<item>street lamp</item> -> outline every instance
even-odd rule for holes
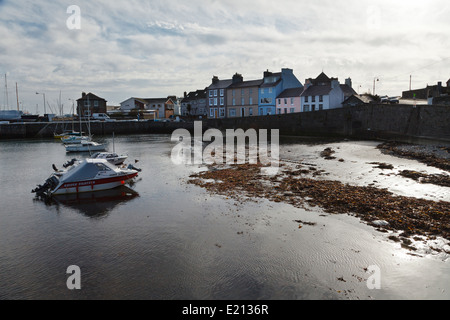
[[[373,94],[375,97],[375,88],[376,80],[378,83],[379,80],[376,76],[374,79],[373,90]]]
[[[45,97],[45,93],[40,93],[36,92],[36,94],[43,94],[44,104],[44,116],[46,113],[46,104]]]

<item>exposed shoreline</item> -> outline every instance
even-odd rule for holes
[[[189,182],[204,188],[211,192],[240,200],[247,199],[263,198],[271,201],[287,203],[298,208],[318,207],[328,213],[354,215],[384,233],[391,232],[393,234],[388,238],[396,242],[401,241],[403,247],[412,251],[416,250],[411,240],[422,241],[434,240],[438,237],[450,242],[450,202],[446,201],[426,199],[412,196],[400,195],[372,183],[357,185],[336,179],[327,179],[328,173],[318,167],[293,162],[281,161],[279,173],[275,176],[261,176],[260,171],[261,165],[232,165],[212,166],[209,170],[191,175]],[[442,153],[419,153],[415,151],[407,152],[403,150],[401,156],[421,161],[429,165],[436,165],[440,168],[448,168],[450,157],[445,156],[448,149],[439,149]],[[391,175],[400,178],[411,178],[417,183],[433,183],[441,188],[449,187],[450,176],[441,173],[428,175],[422,172],[410,171],[420,175],[416,181],[416,176],[401,176],[401,172],[397,174],[390,174],[378,173],[384,177]],[[319,156],[330,163],[333,161],[344,162],[331,148],[325,148]],[[378,164],[379,169],[394,169],[390,164],[374,162],[370,165]],[[443,248],[431,248],[432,250],[449,254],[448,245]],[[379,145],[382,150],[385,145]],[[429,177],[435,177],[436,181]]]

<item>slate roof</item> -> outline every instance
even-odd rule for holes
[[[293,88],[284,90],[277,98],[285,98],[296,97],[300,97],[304,90],[304,87],[296,87],[298,88]]]
[[[88,100],[86,99],[93,100],[102,100],[106,101],[105,99],[97,96],[89,92],[89,93],[84,96],[81,98],[77,99],[77,101],[84,100]]]
[[[258,79],[260,80],[254,80],[244,81],[233,84],[228,87],[230,88],[239,88],[248,87],[259,86],[263,83],[263,79]]]
[[[207,86],[207,90],[220,89],[224,89],[229,87],[232,83],[232,79],[229,79],[225,80],[219,80],[215,83],[212,83],[208,88]]]
[[[309,87],[300,95],[303,96],[313,96],[328,95],[332,89],[331,86],[332,85],[313,85]]]

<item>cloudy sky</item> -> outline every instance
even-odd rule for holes
[[[46,93],[46,99],[55,110],[61,92],[65,113],[69,113],[72,103],[69,99],[79,99],[82,91],[94,93],[108,100],[108,105],[116,105],[130,97],[163,97],[203,88],[209,85],[214,74],[222,79],[229,78],[236,72],[243,74],[245,80],[260,79],[264,70],[279,71],[283,68],[291,68],[301,82],[324,71],[329,77],[337,77],[342,81],[351,76],[354,89],[361,93],[373,90],[373,81],[377,77],[376,94],[399,95],[408,88],[411,74],[413,89],[441,81],[446,82],[450,77],[450,13],[448,0],[344,0],[317,0],[313,1],[293,0],[212,0],[86,1],[82,0],[54,1],[0,0],[0,64],[1,84],[0,105],[4,108],[6,100],[3,75],[7,74],[8,101],[11,108],[16,108],[16,81],[18,85],[20,107],[31,112],[43,112],[43,96],[35,93]],[[80,14],[70,9],[70,5],[77,5]]]

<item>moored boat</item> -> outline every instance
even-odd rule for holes
[[[80,143],[76,144],[71,144],[65,145],[66,151],[67,152],[90,152],[105,151],[107,147],[103,144],[88,140],[82,140]]]
[[[99,152],[94,154],[93,154],[91,158],[96,159],[105,159],[109,162],[116,165],[120,165],[124,163],[124,161],[129,157],[125,155],[119,155],[114,152]]]
[[[54,165],[53,168],[55,170],[43,185],[39,185],[31,191],[39,196],[49,196],[63,194],[69,194],[107,190],[115,188],[123,185],[134,178],[138,175],[138,171],[131,168],[120,168],[115,166],[104,159],[88,159],[81,161],[74,160],[63,166],[68,168],[60,171]]]

